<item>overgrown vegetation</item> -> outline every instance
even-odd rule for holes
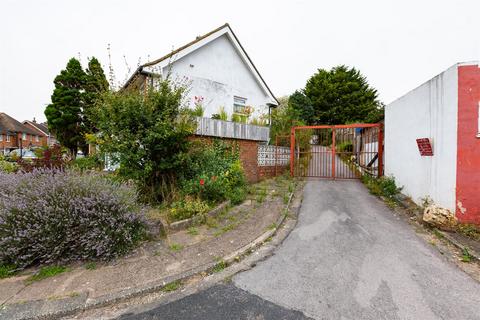
[[[395,200],[396,195],[401,192],[402,188],[396,185],[394,177],[388,177],[384,176],[379,178],[375,178],[371,176],[367,175],[362,175],[362,181],[367,187],[371,193],[378,196],[382,196],[390,200]]]
[[[55,265],[51,266],[47,266],[43,267],[36,273],[28,278],[27,278],[26,282],[29,283],[42,280],[47,278],[52,277],[65,272],[69,271],[70,269],[64,266],[60,266]]]
[[[45,169],[36,169],[28,173],[20,172],[13,174],[0,173],[0,248],[0,265],[9,265],[22,268],[37,264],[89,259],[110,259],[125,253],[137,243],[144,236],[143,212],[136,202],[136,192],[131,187],[115,182],[102,175],[87,175],[71,171],[64,171]]]
[[[195,121],[182,102],[185,88],[168,80],[160,80],[144,92],[133,90],[117,92],[105,92],[97,109],[97,126],[102,133],[97,141],[102,151],[110,154],[114,160],[121,164],[117,174],[126,179],[132,179],[136,184],[143,201],[158,203],[171,200],[177,183],[178,174],[187,166],[188,136],[193,133],[195,126]]]

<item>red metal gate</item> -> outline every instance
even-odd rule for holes
[[[290,159],[290,172],[292,176],[305,177],[314,177],[336,179],[352,179],[359,178],[365,173],[380,177],[383,173],[383,133],[381,124],[353,124],[351,125],[339,125],[299,126],[291,128]]]

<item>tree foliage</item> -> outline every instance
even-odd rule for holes
[[[187,137],[193,133],[195,127],[193,119],[181,102],[185,88],[175,86],[168,80],[159,80],[156,84],[145,92],[135,91],[105,92],[96,109],[97,121],[98,128],[101,133],[97,142],[100,146],[102,151],[109,153],[120,164],[119,173],[122,177],[133,180],[137,183],[139,190],[145,201],[159,202],[164,200],[168,200],[175,185],[177,176],[186,160],[186,153],[188,148]]]
[[[49,128],[56,136],[59,142],[70,150],[72,156],[75,156],[79,148],[87,153],[87,146],[84,134],[94,132],[94,125],[93,116],[91,111],[101,93],[108,90],[108,82],[99,61],[93,57],[89,62],[87,70],[84,71],[79,60],[71,58],[67,64],[66,68],[57,75],[54,80],[55,88],[51,98],[51,103],[46,107],[45,114],[47,118]]]
[[[84,102],[83,95],[86,76],[79,61],[73,57],[67,64],[66,69],[61,71],[54,79],[55,88],[51,98],[52,102],[46,107],[45,114],[48,122],[49,128],[56,136],[57,140],[71,151],[72,155],[76,154],[79,145],[84,144],[83,130],[82,125],[82,110]]]
[[[293,107],[297,112],[299,117],[309,124],[339,124],[359,122],[379,122],[383,117],[383,106],[378,99],[377,91],[369,85],[366,79],[358,70],[341,65],[329,70],[319,69],[307,82],[305,88],[302,92],[298,91],[293,94],[290,99]]]

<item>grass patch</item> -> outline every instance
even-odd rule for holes
[[[221,229],[214,233],[214,236],[217,237],[225,233],[234,229],[237,225],[236,223],[231,223],[221,228]]]
[[[195,236],[199,234],[199,232],[197,228],[192,226],[193,227],[189,227],[187,231],[188,234],[194,236]]]
[[[277,228],[277,224],[275,223],[270,224],[267,228],[270,230],[274,230],[273,229]]]
[[[30,283],[52,277],[65,272],[70,271],[70,269],[66,267],[62,266],[45,266],[47,267],[42,267],[37,273],[29,277],[25,282]]]
[[[176,243],[172,243],[169,247],[170,250],[174,252],[177,252],[182,250],[183,249],[183,245]]]
[[[472,261],[474,257],[472,256],[468,250],[468,248],[464,247],[462,250],[462,254],[461,261],[464,262],[468,263]]]
[[[444,238],[444,236],[439,230],[435,228],[434,230],[433,228],[433,233],[437,238],[442,239]]]
[[[161,289],[164,292],[171,292],[176,290],[180,287],[181,283],[178,279],[177,281],[174,281],[167,284]]]
[[[290,197],[290,195],[289,194],[285,194],[283,197],[283,202],[285,205],[288,204]]]
[[[11,265],[1,265],[0,268],[0,279],[6,278],[14,275],[15,273],[15,267]]]
[[[88,270],[94,270],[98,267],[97,266],[95,262],[90,262],[86,264],[85,267]]]
[[[212,271],[213,273],[217,273],[223,271],[225,269],[227,265],[226,265],[225,261],[221,261],[219,262],[213,267]]]
[[[206,219],[205,224],[206,224],[208,228],[212,229],[213,228],[217,228],[218,226],[218,221],[213,217],[207,216]]]

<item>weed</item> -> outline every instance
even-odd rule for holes
[[[177,281],[174,281],[167,284],[161,289],[164,292],[171,292],[176,290],[180,287],[181,283],[178,279]]]
[[[461,261],[464,262],[468,263],[472,261],[473,257],[468,250],[468,248],[464,247],[462,250],[462,256]]]
[[[276,229],[277,228],[277,224],[275,223],[273,223],[271,224],[267,227],[270,231],[271,230]]]
[[[73,298],[76,297],[80,296],[80,293],[76,292],[71,292],[69,295],[69,297]]]
[[[236,226],[237,224],[235,223],[231,223],[233,224],[229,224],[221,228],[221,229],[214,233],[214,236],[217,237],[229,231],[233,230]]]
[[[283,202],[285,205],[288,204],[290,198],[289,194],[285,194],[283,197]]]
[[[95,270],[97,268],[96,263],[92,262],[90,262],[86,264],[85,267],[88,270]]]
[[[437,238],[442,239],[444,238],[444,236],[439,230],[435,228],[434,230],[433,228],[433,233]]]
[[[225,261],[221,260],[223,261],[218,262],[212,269],[213,274],[214,273],[217,273],[223,271],[226,267],[227,266],[225,262]]]
[[[293,192],[295,188],[295,184],[293,182],[289,184],[288,187],[288,192],[291,193]]]
[[[177,252],[182,250],[183,249],[183,245],[176,243],[172,243],[169,247],[170,250],[174,252]]]
[[[0,279],[6,278],[14,275],[15,273],[15,267],[11,265],[1,265],[0,268]]]
[[[472,239],[476,240],[480,240],[480,229],[476,226],[472,224],[462,224],[458,226],[458,231],[462,234]]]
[[[218,226],[218,221],[213,217],[207,216],[205,222],[208,228],[217,228]]]
[[[27,283],[31,283],[37,281],[38,281],[66,272],[70,270],[69,268],[62,266],[47,266],[41,268],[40,271],[33,275],[29,277],[26,281]]]
[[[193,226],[191,227],[189,227],[187,231],[187,233],[193,236],[195,236],[199,234],[199,232],[197,228]]]

